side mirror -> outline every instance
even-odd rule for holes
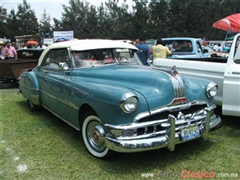
[[[207,49],[203,49],[203,54],[208,53],[208,50]]]
[[[153,60],[149,59],[148,58],[147,63],[149,66],[153,66]]]
[[[65,71],[69,69],[69,66],[67,62],[60,62],[59,65],[59,69],[64,70]]]

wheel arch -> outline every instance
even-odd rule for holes
[[[84,104],[84,106],[83,104],[79,110],[79,128],[81,132],[81,128],[84,120],[85,115],[91,111],[92,111],[97,114],[95,110],[89,105],[88,104]]]

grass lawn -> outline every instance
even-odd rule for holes
[[[26,100],[20,95],[16,93],[16,89],[0,89],[0,114],[1,140],[0,144],[1,154],[0,160],[1,164],[0,171],[0,178],[4,180],[69,180],[100,180],[104,179],[109,180],[122,180],[127,179],[131,180],[146,179],[182,179],[181,172],[185,177],[197,176],[197,172],[212,172],[218,176],[226,176],[215,179],[240,179],[240,117],[233,117],[221,116],[223,120],[223,126],[216,131],[210,133],[210,138],[206,141],[199,139],[183,144],[177,145],[175,151],[171,152],[166,149],[162,149],[140,153],[120,154],[116,157],[107,161],[100,160],[93,157],[87,152],[82,141],[80,133],[47,111],[45,110],[33,113],[29,111]],[[238,177],[226,177],[229,176],[236,176],[238,172]],[[198,178],[184,178],[187,179],[200,179]]]

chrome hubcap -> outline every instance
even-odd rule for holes
[[[90,146],[95,150],[99,152],[100,152],[104,151],[106,147],[104,146],[104,142],[105,134],[104,130],[101,124],[97,121],[94,121],[90,122],[87,128],[87,136]]]

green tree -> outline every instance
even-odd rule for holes
[[[6,32],[9,38],[13,41],[15,41],[15,36],[17,32],[18,26],[18,22],[16,14],[14,10],[12,9],[9,14],[7,20],[7,32]]]
[[[107,20],[107,12],[105,7],[103,3],[101,3],[101,4],[98,8],[97,6],[98,18],[98,24],[96,25],[95,26],[97,38],[105,38],[109,35],[107,34],[110,33],[111,23],[110,24]]]
[[[0,8],[0,28],[1,26],[0,31],[0,33],[2,38],[5,37],[9,37],[7,25],[7,18],[8,20],[7,11],[5,8],[1,7]]]
[[[50,15],[47,15],[45,8],[44,11],[41,17],[39,25],[40,29],[40,30],[45,31],[49,31],[50,32],[52,28],[51,23],[51,19]]]
[[[33,9],[32,11],[30,4],[28,4],[26,0],[23,0],[23,2],[22,4],[18,4],[18,10],[16,15],[17,19],[16,25],[17,23],[17,28],[15,32],[18,34],[16,35],[35,35],[39,33],[39,29],[38,20],[34,11]]]
[[[107,2],[105,2],[106,10],[107,14],[106,15],[106,22],[108,29],[109,38],[114,39],[124,39],[130,37],[131,37],[131,18],[132,18],[131,14],[128,13],[128,6],[125,2],[119,6],[118,5],[119,1],[117,0],[110,0]]]
[[[185,7],[187,6],[186,3],[190,1],[188,0],[184,0],[178,1],[180,0],[171,0],[169,4],[169,13],[168,15],[170,20],[170,24],[167,24],[171,27],[170,32],[170,36],[187,36],[189,32],[189,31],[186,26],[187,18],[187,13],[185,13],[189,10]]]
[[[69,6],[63,5],[63,9],[61,25],[61,29],[66,31],[67,30],[73,30],[74,32],[74,36],[81,39],[83,38],[87,38],[91,31],[90,30],[88,27],[88,14],[90,6],[90,4],[89,3],[85,1],[75,0],[70,0],[69,2]]]
[[[61,20],[59,20],[55,18],[53,18],[53,23],[52,30],[54,31],[58,31],[62,30],[62,24]]]
[[[149,5],[150,20],[148,24],[149,24],[149,29],[151,36],[148,37],[152,38],[165,37],[171,36],[168,34],[171,27],[169,22],[168,11],[169,7],[168,6],[168,2],[165,0],[152,0]]]
[[[87,26],[88,35],[84,38],[99,38],[98,35],[98,18],[97,11],[95,6],[91,5],[89,8],[88,12],[86,16],[88,17],[86,17],[87,19],[87,25],[86,28]]]
[[[0,13],[1,17],[0,21],[1,29],[0,31],[2,36],[13,39],[17,35],[38,35],[39,30],[51,29],[55,31],[62,31],[73,30],[75,38],[91,38],[126,39],[134,39],[137,37],[143,36],[147,38],[168,37],[177,36],[204,37],[207,39],[224,39],[226,36],[226,32],[212,27],[212,24],[218,20],[232,14],[240,12],[240,5],[239,0],[181,0],[134,0],[132,7],[129,8],[126,0],[125,2],[120,4],[119,0],[109,0],[98,7],[93,6],[85,0],[69,0],[69,4],[64,4],[62,16],[60,20],[53,18],[54,25],[51,27],[50,21],[50,15],[46,14],[45,10],[39,24],[38,23],[35,13],[27,2],[28,1],[24,0],[22,4],[18,4],[18,11],[11,10],[8,15],[5,8],[0,7]]]
[[[149,21],[151,21],[149,13],[148,5],[148,1],[146,0],[135,0],[135,5],[133,5],[133,11],[132,24],[135,30],[135,33],[134,33],[136,37],[134,38],[140,37],[144,37],[146,38],[151,36],[151,31],[149,31],[148,26],[149,23],[152,23]]]

